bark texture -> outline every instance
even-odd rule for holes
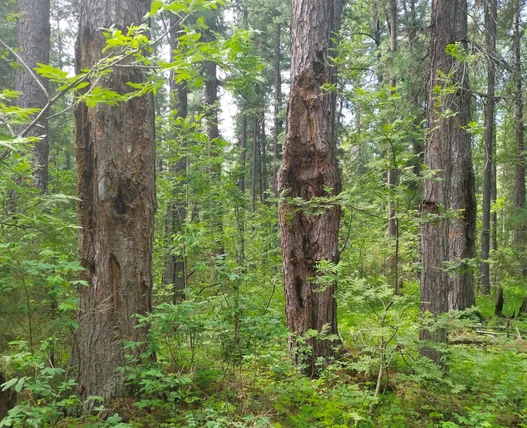
[[[487,95],[485,107],[485,131],[484,135],[485,149],[485,155],[483,191],[482,218],[481,253],[482,262],[480,267],[481,279],[481,285],[480,289],[483,294],[490,294],[490,267],[488,261],[490,254],[491,211],[491,204],[493,185],[493,164],[495,129],[495,70],[494,61],[490,59],[496,48],[497,6],[497,0],[488,0],[485,4],[485,15],[486,47],[489,57],[487,61]]]
[[[471,136],[465,129],[470,121],[470,97],[467,64],[457,60],[446,52],[447,46],[458,43],[459,48],[466,48],[467,38],[467,0],[433,0],[430,31],[430,69],[428,93],[428,115],[429,135],[425,145],[424,156],[426,167],[437,172],[436,179],[425,179],[423,191],[421,237],[422,245],[421,310],[436,314],[452,310],[462,310],[474,305],[473,274],[465,261],[475,256],[475,243],[476,207],[474,177],[471,154]],[[430,339],[430,333],[424,329],[421,333],[421,339]],[[445,331],[432,339],[446,341]],[[441,74],[452,76],[446,83]],[[439,356],[433,353],[429,356],[438,361]],[[437,91],[445,87],[450,88],[445,91]]]
[[[19,49],[19,56],[30,69],[34,70],[38,63],[49,64],[50,42],[50,0],[18,0],[20,16],[17,25],[17,42]],[[29,132],[28,137],[40,137],[40,141],[35,143],[33,151],[34,174],[36,187],[43,193],[47,192],[48,182],[48,160],[49,156],[48,123],[45,117]],[[48,97],[36,80],[22,65],[15,75],[15,88],[22,93],[18,100],[18,105],[23,108],[43,108],[47,103]],[[49,88],[48,80],[38,77],[46,92]]]
[[[138,355],[141,349],[124,349],[124,341],[146,341],[146,330],[137,328],[134,314],[145,315],[151,308],[152,265],[152,245],[155,204],[154,117],[153,96],[149,95],[113,107],[101,104],[92,109],[80,102],[75,109],[75,134],[78,177],[78,213],[80,226],[79,243],[80,262],[85,269],[81,276],[90,286],[79,286],[80,306],[78,319],[79,327],[76,335],[72,361],[78,368],[78,384],[82,398],[95,395],[111,400],[126,394],[123,388],[124,376],[115,369],[124,365],[126,353]],[[103,2],[96,0],[86,0],[82,6],[76,52],[76,66],[78,71],[91,67],[100,59],[105,40],[99,29],[113,25],[125,31],[129,25],[141,23],[149,8],[149,0],[110,0]],[[91,81],[122,94],[130,90],[127,82],[142,83],[146,77],[141,69],[131,68],[118,68],[98,82]]]
[[[320,214],[313,214],[294,203],[288,198],[299,198],[307,202],[316,197],[327,197],[340,193],[341,183],[334,152],[331,110],[332,96],[320,87],[331,82],[330,68],[328,64],[330,37],[334,21],[334,3],[323,0],[292,0],[291,33],[292,38],[291,59],[291,88],[288,113],[288,125],[282,164],[277,177],[278,191],[287,196],[279,205],[281,241],[284,267],[287,323],[292,335],[290,344],[293,351],[297,351],[298,343],[295,339],[311,329],[320,331],[327,325],[329,334],[338,334],[335,296],[335,284],[321,290],[316,281],[317,273],[316,264],[323,259],[335,263],[339,262],[338,238],[340,207],[333,205],[325,207]],[[316,375],[316,360],[321,357],[327,360],[334,355],[334,341],[309,339],[308,344],[313,351],[305,361],[307,374]],[[297,362],[301,361],[302,356],[294,352]]]

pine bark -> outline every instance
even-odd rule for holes
[[[38,63],[49,64],[50,42],[50,0],[19,0],[18,4],[20,16],[17,25],[17,44],[19,48],[19,56],[30,69],[34,70]],[[43,193],[47,193],[48,183],[48,163],[49,155],[48,122],[44,116],[27,136],[32,137],[40,137],[39,142],[35,143],[33,151],[33,160],[35,183],[36,187]],[[23,108],[42,108],[48,103],[48,97],[33,76],[21,65],[15,76],[15,88],[22,93],[18,100],[18,105]],[[48,80],[38,77],[42,86],[48,91],[49,85]]]
[[[462,310],[474,305],[473,275],[467,263],[467,259],[473,258],[475,253],[476,208],[474,175],[471,154],[471,137],[467,130],[471,115],[470,104],[471,95],[468,89],[468,65],[457,60],[446,52],[447,46],[457,43],[460,48],[467,49],[467,0],[433,0],[430,30],[428,109],[429,134],[425,146],[424,159],[427,167],[437,173],[435,179],[425,179],[423,191],[421,236],[422,247],[421,310],[436,314],[452,310]],[[421,330],[420,338],[446,341],[446,332],[442,331],[433,337],[427,330]],[[423,352],[436,361],[441,357],[436,351]],[[440,78],[440,74],[452,76],[450,81],[446,83]],[[450,89],[438,95],[437,87],[445,88],[445,84]],[[455,93],[451,93],[451,87],[456,87]],[[456,114],[448,114],[449,110]]]
[[[296,361],[305,363],[305,374],[315,375],[317,371],[316,361],[321,357],[327,361],[334,356],[334,341],[321,339],[308,339],[307,343],[312,353],[304,359],[298,352],[298,337],[313,329],[319,331],[326,327],[329,334],[338,334],[335,293],[336,285],[332,284],[322,289],[317,283],[317,263],[323,260],[338,263],[339,259],[338,240],[340,206],[331,204],[324,208],[320,214],[313,214],[290,199],[299,198],[307,203],[315,197],[330,197],[339,193],[341,189],[341,182],[334,151],[331,110],[332,96],[321,88],[332,81],[328,62],[330,37],[333,28],[335,4],[324,0],[292,0],[291,31],[292,38],[291,57],[291,87],[288,114],[288,125],[281,168],[278,173],[278,191],[288,196],[279,206],[280,226],[285,285],[287,323],[291,333],[290,347]]]
[[[480,289],[482,294],[490,294],[490,266],[488,262],[490,254],[491,216],[491,205],[493,185],[493,175],[494,169],[493,164],[495,129],[495,68],[493,59],[487,59],[487,96],[485,106],[485,131],[484,135],[485,149],[485,158],[483,184],[481,255],[482,262],[480,267],[481,279],[481,284]],[[488,0],[485,4],[485,16],[486,48],[489,58],[495,52],[496,44],[497,0]]]
[[[90,285],[79,287],[80,306],[72,362],[78,368],[78,383],[82,399],[96,395],[111,400],[125,395],[123,374],[115,371],[126,364],[125,354],[139,355],[144,349],[124,349],[125,341],[147,342],[146,328],[138,328],[134,314],[146,315],[151,308],[152,268],[152,246],[155,204],[154,117],[153,96],[147,95],[113,107],[101,104],[89,109],[84,103],[78,103],[75,110],[75,135],[78,178],[79,253],[81,265],[86,269],[80,276]],[[82,5],[76,51],[76,71],[91,68],[102,56],[101,51],[105,46],[105,40],[100,29],[115,26],[124,31],[132,24],[139,25],[149,9],[149,0],[86,0]],[[98,81],[93,79],[90,86],[99,85],[119,93],[131,91],[127,82],[140,83],[145,80],[144,72],[139,68],[128,67],[116,69]]]

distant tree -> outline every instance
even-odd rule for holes
[[[291,347],[298,352],[298,338],[310,330],[322,331],[325,327],[330,335],[338,333],[334,284],[322,289],[317,283],[317,262],[326,261],[335,263],[339,262],[338,236],[340,213],[340,206],[334,205],[316,209],[317,213],[310,213],[308,208],[301,208],[293,198],[303,200],[306,205],[315,198],[331,197],[338,194],[342,188],[335,155],[332,126],[332,95],[322,87],[331,82],[331,72],[328,60],[330,54],[330,37],[340,18],[334,11],[341,11],[340,2],[321,0],[292,0],[291,33],[291,88],[287,121],[288,125],[281,168],[278,173],[278,190],[284,198],[279,207],[281,239],[284,266],[287,324],[292,334]],[[312,352],[306,362],[306,373],[313,376],[316,372],[316,361],[321,357],[327,360],[334,355],[334,342],[319,337],[306,340]],[[296,352],[297,363],[301,361],[301,354]]]
[[[42,108],[47,104],[49,85],[47,79],[39,78],[40,84],[36,79],[36,73],[31,73],[26,67],[32,70],[39,64],[48,64],[50,57],[50,0],[19,0],[18,5],[20,14],[17,24],[17,38],[18,54],[25,65],[21,64],[15,75],[15,90],[22,92],[17,102],[21,108]],[[40,137],[40,141],[35,144],[33,152],[34,156],[34,174],[36,186],[40,189],[42,193],[46,193],[48,186],[48,160],[49,156],[48,121],[44,116],[30,132],[28,136]]]
[[[126,364],[125,353],[139,354],[142,349],[125,349],[125,341],[146,342],[146,330],[137,328],[134,314],[146,314],[151,306],[152,270],[152,244],[155,206],[154,123],[153,97],[148,95],[112,106],[100,104],[91,109],[81,101],[75,108],[75,133],[78,180],[79,253],[81,265],[86,269],[81,276],[89,285],[79,287],[78,330],[75,339],[72,361],[79,369],[78,386],[83,398],[94,395],[112,399],[123,395],[124,374],[115,371]],[[131,24],[139,25],[149,9],[149,0],[86,0],[82,7],[76,51],[76,71],[92,68],[102,57],[101,52],[106,43],[100,28],[114,27],[125,32]],[[122,95],[132,90],[128,82],[139,84],[145,80],[144,70],[136,67],[120,67],[100,79],[91,81],[88,89],[101,85]]]
[[[493,159],[495,149],[494,144],[496,127],[495,120],[495,83],[496,79],[495,70],[495,65],[492,57],[496,49],[497,9],[497,0],[490,0],[485,3],[485,32],[486,48],[488,57],[487,62],[487,96],[485,102],[485,131],[484,135],[485,145],[485,153],[482,214],[481,247],[481,257],[482,261],[480,269],[481,273],[481,292],[484,294],[490,294],[490,267],[488,260],[490,255],[491,215],[491,206],[493,182],[496,178],[493,176],[495,159]]]

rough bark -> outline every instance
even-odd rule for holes
[[[331,96],[320,87],[330,82],[330,73],[328,60],[334,3],[323,0],[292,0],[291,33],[292,37],[291,58],[291,88],[288,113],[288,125],[282,164],[277,176],[278,190],[289,198],[299,198],[308,203],[313,197],[328,197],[340,193],[341,183],[332,142]],[[316,375],[317,368],[315,363],[320,356],[327,361],[334,355],[334,341],[320,339],[307,339],[311,352],[305,359],[298,352],[298,338],[311,329],[320,331],[326,326],[328,334],[337,334],[337,317],[334,284],[321,289],[316,280],[318,274],[316,266],[319,261],[326,260],[335,263],[339,262],[338,238],[340,207],[333,205],[326,206],[321,213],[314,215],[287,198],[279,206],[281,240],[285,283],[287,325],[291,332],[290,346],[296,361],[305,363],[307,375]]]
[[[421,311],[436,314],[452,310],[462,310],[474,305],[473,275],[465,260],[475,257],[475,243],[476,206],[474,177],[471,155],[471,135],[466,131],[470,118],[470,93],[468,89],[468,65],[445,53],[447,45],[458,43],[461,48],[467,48],[467,0],[433,0],[430,30],[428,109],[429,134],[425,146],[424,158],[427,167],[436,172],[436,179],[425,179],[423,190],[421,238],[422,246]],[[432,338],[428,330],[421,330],[420,338],[446,341],[446,332],[440,332]],[[458,87],[454,94],[448,90],[438,95],[436,87]],[[424,353],[438,362],[440,355],[434,351]],[[440,79],[440,72],[453,77],[446,83]],[[456,114],[444,114],[450,110]]]
[[[19,48],[19,56],[30,69],[34,70],[38,63],[49,64],[50,42],[50,0],[18,0],[20,16],[17,25],[17,44]],[[27,136],[32,137],[40,137],[40,141],[34,144],[33,155],[35,186],[43,193],[47,192],[48,182],[48,163],[49,155],[48,122],[44,116]],[[43,108],[49,99],[46,94],[33,76],[22,65],[15,75],[15,88],[22,93],[18,100],[18,105],[23,108]],[[49,85],[47,79],[39,78],[42,86],[48,91]]]
[[[77,105],[75,111],[75,135],[78,178],[79,246],[80,261],[85,270],[80,277],[90,285],[79,287],[80,305],[72,362],[78,368],[78,384],[82,398],[95,395],[111,400],[124,395],[124,374],[115,372],[117,368],[125,365],[127,353],[138,356],[142,349],[124,349],[124,341],[146,342],[146,328],[139,329],[134,314],[146,315],[151,307],[152,263],[152,245],[155,203],[154,118],[153,96],[147,95],[113,107],[101,104],[89,109],[83,102]],[[76,71],[92,67],[100,58],[105,42],[100,29],[114,26],[124,31],[132,24],[140,24],[149,9],[149,0],[110,0],[103,2],[96,0],[86,0],[82,6],[76,50]],[[91,85],[99,84],[119,93],[125,93],[131,89],[126,82],[142,83],[145,78],[142,69],[130,68],[118,68],[99,81],[91,80]]]
[[[484,135],[485,149],[485,158],[483,184],[481,255],[482,262],[480,267],[481,279],[481,284],[480,289],[482,294],[490,294],[490,266],[488,262],[490,253],[491,211],[491,205],[493,182],[493,162],[495,130],[495,72],[494,61],[487,59],[487,96],[485,106],[485,131]],[[490,56],[494,53],[496,46],[497,0],[488,0],[485,4],[485,22],[486,44],[487,53]]]

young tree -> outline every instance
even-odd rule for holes
[[[316,0],[292,0],[291,33],[291,86],[288,115],[288,126],[281,168],[278,173],[278,190],[284,199],[279,206],[281,241],[284,267],[287,323],[292,334],[291,345],[294,351],[298,351],[298,338],[310,330],[322,331],[325,327],[330,334],[337,334],[336,300],[334,296],[335,284],[323,289],[317,284],[317,264],[322,261],[337,263],[339,259],[338,238],[340,206],[332,204],[316,208],[317,213],[310,213],[307,206],[312,199],[330,197],[340,193],[341,183],[334,150],[331,111],[332,96],[322,86],[331,82],[330,66],[328,62],[331,33],[339,19],[333,12],[341,10],[336,1]],[[313,376],[316,372],[315,363],[320,356],[326,360],[334,355],[334,341],[314,338],[307,341],[312,350],[305,373]],[[297,363],[301,356],[296,352],[295,356]],[[304,208],[298,206],[300,199]]]
[[[433,178],[425,178],[423,191],[421,238],[422,248],[421,311],[436,314],[452,310],[462,310],[474,305],[473,275],[467,262],[475,253],[476,202],[474,177],[471,154],[471,138],[468,128],[471,114],[470,105],[471,95],[468,86],[468,64],[458,58],[467,48],[467,0],[436,0],[432,2],[429,57],[428,118],[429,133],[424,152],[425,165],[436,174]],[[428,331],[421,330],[421,339],[432,339],[446,341],[445,331],[432,338]],[[427,354],[434,360],[439,361],[440,354],[432,351]],[[455,50],[456,55],[448,54],[447,49]]]
[[[138,355],[141,349],[124,349],[125,341],[146,342],[146,330],[137,328],[134,314],[146,314],[151,307],[153,222],[155,208],[154,121],[153,98],[149,95],[112,106],[99,103],[94,109],[81,102],[75,108],[75,132],[78,178],[79,249],[80,261],[85,270],[80,277],[88,282],[88,286],[79,286],[80,299],[78,321],[79,326],[75,339],[72,361],[79,368],[78,384],[82,397],[97,395],[109,400],[124,395],[123,385],[124,375],[116,372],[117,367],[125,366],[125,353]],[[91,68],[102,58],[101,50],[107,45],[100,29],[112,26],[125,32],[131,24],[139,25],[149,9],[149,0],[86,0],[82,6],[76,50],[76,67],[78,71]],[[132,90],[127,83],[141,84],[145,78],[143,69],[131,66],[131,60],[108,74],[90,82],[91,89],[98,86],[123,94]]]
[[[43,108],[48,101],[48,95],[49,85],[47,79],[36,78],[36,73],[30,72],[25,67],[34,70],[38,63],[48,64],[50,55],[50,0],[19,0],[19,19],[17,23],[17,43],[19,50],[19,56],[24,63],[15,74],[15,90],[22,92],[17,102],[21,108]],[[43,193],[47,193],[48,183],[48,159],[49,155],[48,124],[47,118],[43,117],[39,122],[37,127],[33,128],[29,136],[41,137],[39,142],[35,143],[33,152],[34,156],[34,173],[36,186]]]

